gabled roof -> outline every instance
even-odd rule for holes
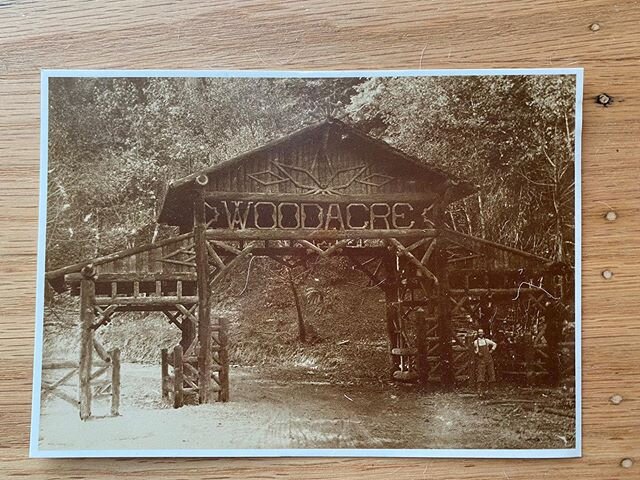
[[[435,166],[428,164],[393,147],[386,142],[371,136],[359,129],[334,118],[328,118],[317,123],[302,128],[289,134],[271,141],[259,147],[241,154],[226,161],[168,183],[165,193],[161,200],[161,206],[158,218],[158,223],[171,223],[175,218],[177,212],[187,206],[182,204],[191,199],[191,193],[195,188],[195,179],[201,175],[206,175],[210,178],[217,173],[235,166],[250,159],[258,154],[280,147],[290,142],[295,142],[316,134],[320,131],[327,128],[334,128],[339,132],[353,137],[388,156],[390,160],[405,162],[413,168],[421,170],[435,182],[441,191],[450,186],[449,199],[450,203],[463,198],[474,192],[475,188],[471,183],[463,181]]]

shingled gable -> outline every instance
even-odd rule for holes
[[[196,178],[202,175],[208,175],[207,191],[215,192],[254,193],[258,195],[279,194],[313,194],[311,187],[317,187],[321,194],[347,199],[373,193],[395,195],[400,199],[409,194],[443,196],[447,190],[446,204],[465,197],[474,191],[471,184],[460,180],[438,168],[427,164],[354,127],[334,118],[328,118],[265,144],[222,163],[171,182],[167,186],[158,218],[159,223],[190,227],[192,216],[192,195],[197,187]],[[283,167],[291,174],[289,183],[283,177]],[[319,188],[328,186],[332,182],[338,185],[335,190]],[[354,172],[361,177],[345,187],[354,176]]]

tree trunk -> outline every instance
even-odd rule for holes
[[[486,232],[485,221],[484,214],[485,216],[482,199],[480,192],[477,193],[478,205],[479,212],[480,230],[481,238],[486,238]]]

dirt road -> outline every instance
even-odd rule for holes
[[[273,373],[251,368],[233,368],[231,372],[232,385],[231,402],[199,406],[189,406],[176,410],[161,403],[158,366],[123,364],[121,416],[116,418],[104,417],[81,422],[71,406],[57,399],[47,400],[41,418],[40,444],[42,449],[147,449],[294,448],[565,448],[573,445],[574,418],[541,412],[545,406],[557,406],[561,400],[556,393],[540,390],[495,392],[490,399],[481,400],[469,392],[421,392],[413,388],[379,384],[351,385],[333,384],[312,373],[284,381]],[[94,415],[106,414],[108,406],[98,402],[94,407]]]

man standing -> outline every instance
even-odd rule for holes
[[[477,338],[473,344],[476,357],[477,367],[477,386],[479,395],[482,396],[488,389],[485,377],[488,377],[488,382],[495,382],[495,373],[492,352],[494,352],[497,346],[495,342],[484,337],[484,329],[479,329]]]

